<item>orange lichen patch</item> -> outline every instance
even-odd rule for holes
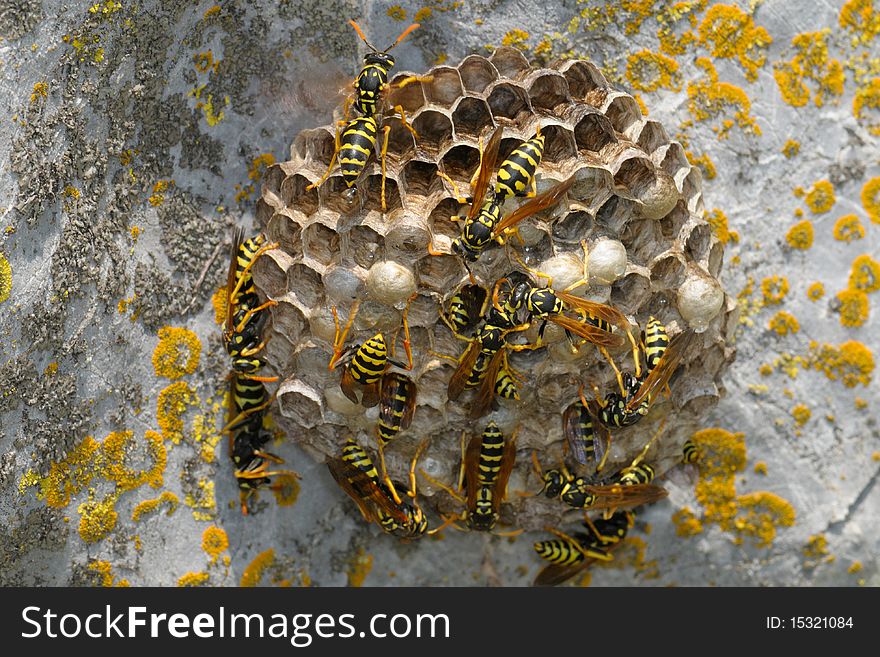
[[[256,556],[250,564],[244,570],[240,582],[240,587],[256,587],[260,582],[266,569],[270,567],[274,562],[275,558],[274,550],[270,548]]]
[[[185,381],[179,381],[169,385],[159,393],[157,401],[157,422],[161,430],[163,439],[168,440],[178,445],[183,437],[184,422],[183,415],[189,406],[195,405],[195,392]]]
[[[78,531],[82,540],[88,543],[93,543],[101,540],[111,533],[116,525],[118,515],[114,507],[118,496],[114,493],[104,498],[101,502],[89,501],[82,504],[77,508],[81,516]]]
[[[101,586],[106,587],[129,587],[130,583],[126,579],[122,579],[117,582],[112,572],[112,565],[106,561],[97,560],[88,564],[88,568],[101,576]]]
[[[102,450],[105,464],[103,474],[107,479],[116,483],[117,487],[123,491],[132,490],[146,483],[155,488],[161,487],[163,483],[163,475],[167,461],[167,453],[160,434],[148,430],[145,435],[149,457],[152,462],[149,468],[134,470],[126,465],[127,458],[135,444],[132,431],[113,432],[106,437],[102,444]]]
[[[646,49],[629,55],[627,62],[626,77],[634,89],[646,92],[651,92],[661,88],[676,91],[680,90],[682,84],[677,62],[661,54],[652,52]]]
[[[205,20],[212,16],[219,14],[221,7],[218,5],[213,5],[205,11],[203,15],[203,19]]]
[[[773,372],[773,367],[767,363],[763,363],[759,368],[759,373],[763,376],[770,376]]]
[[[173,180],[158,180],[153,187],[153,192],[147,201],[154,207],[161,205],[164,201],[164,194],[174,182]]]
[[[283,474],[277,477],[274,484],[271,489],[276,501],[279,506],[291,506],[296,503],[300,492],[300,484],[295,476]]]
[[[215,404],[209,414],[198,414],[193,418],[192,429],[192,436],[195,443],[201,446],[200,457],[207,463],[214,463],[216,446],[220,442],[221,436],[216,427],[216,417],[219,410],[220,404]]]
[[[740,237],[737,231],[730,231],[727,218],[725,214],[722,210],[716,208],[710,211],[705,212],[704,217],[712,229],[713,233],[722,244],[726,244],[731,241],[735,242],[739,242]]]
[[[818,534],[816,535],[812,535],[808,538],[808,542],[802,551],[805,557],[812,559],[819,559],[829,554],[827,538],[822,534]]]
[[[836,297],[840,305],[839,309],[841,325],[849,327],[858,327],[863,325],[868,318],[869,314],[869,301],[866,293],[861,290],[849,288],[839,292]]]
[[[32,93],[30,97],[30,104],[34,104],[47,98],[48,86],[47,82],[38,82],[34,84]]]
[[[202,538],[202,549],[211,559],[211,563],[215,563],[221,553],[228,549],[229,543],[226,532],[221,528],[214,526],[210,526],[203,531]]]
[[[796,224],[790,228],[786,235],[786,241],[792,248],[796,249],[805,250],[812,247],[814,236],[814,231],[812,223],[807,219]]]
[[[867,253],[859,256],[853,261],[848,284],[851,289],[860,290],[867,293],[871,293],[880,289],[880,263],[874,260]]]
[[[872,223],[880,223],[880,175],[866,182],[861,191],[861,198],[863,206]]]
[[[428,19],[432,16],[433,12],[432,8],[428,7],[423,7],[417,11],[414,17],[416,22],[422,22]]]
[[[768,328],[780,335],[787,335],[790,333],[797,333],[800,328],[797,319],[792,315],[785,311],[780,311],[770,319],[768,324]]]
[[[386,14],[391,18],[397,21],[402,21],[406,20],[407,13],[406,10],[398,5],[393,5],[387,9]]]
[[[187,494],[183,502],[188,506],[193,509],[192,514],[194,519],[202,521],[209,521],[213,520],[216,513],[216,509],[215,486],[213,481],[203,480],[197,481],[197,490],[195,494]]]
[[[691,164],[700,168],[704,178],[710,180],[715,178],[717,174],[716,168],[708,153],[705,153],[701,156],[697,156],[691,151],[686,151],[685,154]]]
[[[860,342],[851,340],[843,343],[838,346],[811,341],[809,353],[804,360],[805,365],[822,372],[831,380],[841,380],[846,387],[854,387],[860,384],[866,386],[870,384],[875,365],[873,355],[870,349]]]
[[[848,0],[841,10],[839,16],[839,22],[840,26],[853,34],[853,45],[865,44],[869,42],[880,33],[880,14],[874,10],[873,0]]]
[[[209,579],[209,574],[205,572],[191,572],[185,574],[178,579],[177,586],[180,587],[197,587],[205,585]]]
[[[834,225],[833,232],[834,238],[839,241],[850,242],[864,238],[865,234],[865,229],[857,215],[853,214],[841,216]]]
[[[253,181],[258,181],[262,176],[266,169],[275,163],[275,159],[273,153],[263,153],[254,158],[251,163],[248,173],[248,178]]]
[[[859,572],[863,570],[863,564],[859,561],[855,561],[848,567],[847,572],[850,574],[854,574]]]
[[[794,523],[795,513],[793,507],[785,500],[772,493],[762,491],[736,496],[735,474],[744,470],[746,462],[746,451],[742,433],[735,434],[719,428],[699,430],[691,439],[701,449],[703,456],[698,465],[700,477],[695,489],[696,498],[704,508],[702,523],[716,523],[722,530],[737,534],[735,541],[740,544],[745,536],[754,538],[758,546],[765,547],[771,544],[778,526],[787,527]],[[683,513],[678,518],[683,523],[688,519],[687,514]]]
[[[49,362],[44,370],[44,376],[49,377],[53,377],[57,373],[58,369],[58,362],[56,361]]]
[[[641,95],[634,93],[633,96],[639,106],[641,114],[645,117],[649,116],[649,110],[643,99],[642,100]]]
[[[760,461],[755,464],[753,469],[755,473],[765,476],[768,474],[767,466],[765,462]]]
[[[157,498],[142,501],[135,506],[132,513],[132,520],[138,522],[144,515],[157,511],[162,504],[169,504],[165,514],[170,517],[176,510],[179,504],[179,499],[175,494],[169,491],[165,491]]]
[[[820,282],[814,282],[808,287],[807,294],[808,298],[812,301],[818,301],[824,296],[825,292],[824,285]]]
[[[528,48],[527,43],[526,43],[530,36],[528,32],[521,29],[512,29],[505,34],[502,38],[502,45],[524,50]]]
[[[803,426],[808,422],[811,417],[811,411],[809,407],[803,404],[798,404],[792,409],[791,414],[795,422],[799,426]]]
[[[844,73],[842,63],[835,59],[829,60],[827,37],[831,34],[829,28],[816,32],[803,33],[795,36],[792,41],[792,46],[796,49],[796,53],[791,61],[777,62],[774,66],[774,77],[785,102],[796,107],[806,105],[810,98],[810,91],[804,82],[811,81],[817,84],[814,93],[814,103],[821,108],[828,96],[839,96],[843,93],[844,83]]]
[[[813,185],[805,197],[805,202],[814,214],[821,214],[829,211],[836,201],[833,186],[829,180],[820,180],[813,184]]]
[[[798,154],[800,149],[800,143],[795,140],[790,139],[786,141],[783,147],[782,152],[786,158],[790,159]]]
[[[719,4],[711,7],[706,13],[699,27],[699,43],[710,49],[713,56],[719,58],[736,58],[744,70],[747,79],[753,81],[757,79],[757,72],[766,62],[766,51],[772,39],[767,31],[762,27],[755,25],[752,16],[735,6]]]
[[[672,514],[672,521],[676,528],[676,535],[683,537],[693,536],[703,532],[703,526],[700,520],[689,507],[684,507]]]
[[[766,305],[779,305],[789,291],[789,284],[787,278],[774,275],[773,276],[762,279],[761,287],[763,300]]]
[[[872,461],[876,462],[880,462],[880,451],[876,451],[871,454]]]
[[[66,458],[51,464],[49,474],[42,479],[32,471],[26,472],[19,485],[20,492],[33,485],[41,487],[37,498],[44,499],[50,508],[63,508],[69,504],[71,496],[78,493],[90,484],[93,478],[99,474],[100,444],[88,435],[83,441],[73,448]]]
[[[195,333],[184,328],[166,326],[160,329],[158,333],[159,341],[153,353],[152,361],[157,376],[165,377],[174,380],[184,375],[193,373],[198,365],[201,351],[201,343]]]
[[[193,55],[194,67],[200,73],[205,73],[210,70],[216,73],[220,60],[215,60],[211,50],[206,51],[201,53],[196,53]]]
[[[696,65],[705,72],[705,78],[688,83],[689,113],[698,121],[719,119],[721,124],[711,128],[721,140],[727,138],[731,129],[736,125],[756,135],[762,134],[760,128],[750,114],[751,102],[743,90],[731,84],[719,81],[717,72],[711,60],[702,56],[696,60]],[[726,117],[728,110],[733,110],[733,119]]]
[[[361,587],[364,581],[372,569],[373,563],[373,556],[366,554],[364,548],[359,548],[357,552],[349,559],[347,569],[348,585],[352,587]]]
[[[225,323],[227,314],[227,309],[228,291],[225,285],[223,285],[216,290],[212,296],[211,301],[214,311],[215,324],[221,325]]]
[[[880,78],[873,78],[871,82],[857,89],[853,99],[853,114],[857,120],[864,124],[870,133],[876,136],[880,136],[880,117],[875,113],[869,114],[870,110],[876,111],[880,110]]]
[[[4,302],[9,298],[12,287],[12,270],[10,265],[3,253],[0,253],[0,303]]]

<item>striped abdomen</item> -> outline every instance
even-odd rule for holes
[[[402,377],[395,377],[393,390],[386,408],[381,411],[377,422],[377,432],[380,445],[385,445],[394,438],[401,429],[401,424],[406,411],[410,396],[413,392],[413,384],[409,379]],[[389,379],[382,383],[384,387]],[[383,404],[387,404],[384,397]]]
[[[502,164],[498,172],[495,188],[495,199],[499,204],[509,197],[525,195],[541,160],[544,148],[544,136],[537,136],[519,145]]]
[[[349,365],[349,371],[353,380],[362,385],[369,385],[377,381],[385,372],[387,361],[387,350],[383,334],[378,333],[367,341],[357,349]]]
[[[518,390],[514,378],[506,368],[500,367],[496,376],[495,385],[495,393],[502,398],[507,399],[519,400]]]
[[[467,515],[467,523],[469,528],[478,531],[491,531],[494,527],[497,521],[498,515],[494,509],[494,490],[492,486],[488,485],[482,485],[479,489],[475,500],[474,507]]]
[[[619,476],[618,481],[620,484],[625,486],[641,484],[648,484],[653,481],[655,474],[654,468],[647,464],[640,464],[640,465],[630,468]]]
[[[669,343],[669,339],[664,326],[652,316],[645,329],[645,352],[647,367],[649,372],[655,368],[661,359]]]
[[[486,427],[481,437],[481,441],[478,465],[478,483],[482,486],[488,486],[494,483],[499,472],[504,450],[504,436],[493,420]]]
[[[478,356],[473,368],[472,368],[465,386],[467,388],[474,388],[479,386],[485,376],[491,360],[494,354],[481,351]]]
[[[564,415],[564,433],[574,457],[578,462],[585,463],[595,456],[595,436],[592,416],[589,410],[581,401],[576,401]]]
[[[240,377],[235,377],[232,391],[233,397],[233,401],[238,412],[243,412],[248,411],[262,404],[266,401],[266,392],[265,387],[262,382]]]
[[[348,125],[343,133],[338,158],[342,175],[347,187],[351,188],[357,180],[375,148],[378,130],[376,120],[370,115],[353,119]]]
[[[265,241],[262,235],[257,235],[256,237],[245,240],[240,244],[236,257],[236,268],[235,277],[236,285],[238,285],[238,281],[243,280],[240,286],[236,299],[231,300],[231,305],[238,306],[242,297],[256,294],[250,271],[245,269],[253,262],[256,253]]]
[[[584,559],[584,553],[573,545],[568,541],[560,539],[552,539],[534,543],[534,549],[542,559],[551,563],[564,566],[569,566],[581,563]]]
[[[560,498],[566,504],[574,508],[582,509],[591,507],[596,501],[596,496],[587,491],[587,481],[582,477],[576,477],[566,482],[563,488]]]
[[[696,444],[691,439],[687,439],[683,446],[683,463],[694,463],[700,460],[700,451]]]
[[[601,517],[593,521],[593,526],[598,534],[594,534],[594,539],[593,543],[603,547],[620,542],[626,535],[630,527],[633,523],[633,518],[631,513],[627,511],[617,511],[608,519]]]
[[[374,464],[363,448],[350,438],[346,443],[342,450],[342,459],[353,467],[366,474],[369,479],[381,486],[379,476]]]

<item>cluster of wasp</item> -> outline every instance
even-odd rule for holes
[[[544,471],[534,451],[531,458],[543,488],[537,493],[584,512],[586,530],[568,534],[549,527],[555,538],[534,544],[536,553],[550,564],[537,577],[536,584],[557,584],[598,560],[608,560],[633,523],[632,508],[661,499],[667,491],[653,482],[655,471],[644,459],[658,432],[629,466],[609,476],[604,471],[613,430],[633,425],[647,415],[654,400],[667,388],[694,333],[686,330],[670,338],[665,327],[652,317],[640,331],[618,309],[577,296],[578,289],[588,286],[588,243],[583,242],[583,278],[558,291],[551,277],[528,266],[510,247],[521,221],[562,202],[575,182],[574,176],[537,194],[536,174],[545,148],[541,131],[522,143],[496,168],[504,128],[497,126],[480,146],[480,162],[470,182],[470,197],[462,197],[455,182],[440,172],[468,213],[452,218],[462,226],[460,235],[451,242],[451,253],[428,247],[429,254],[458,257],[470,280],[457,289],[438,314],[454,336],[467,345],[459,357],[445,356],[456,364],[447,389],[448,400],[455,401],[468,389],[477,390],[469,415],[473,421],[490,412],[497,398],[518,400],[522,377],[508,361],[512,353],[542,349],[546,324],[551,321],[564,331],[572,352],[594,345],[614,370],[617,387],[605,395],[593,384],[589,400],[582,385],[577,398],[561,415],[567,449],[560,468]],[[375,431],[379,465],[353,437],[327,465],[336,482],[356,503],[364,518],[399,538],[414,539],[462,524],[470,530],[494,531],[517,455],[515,434],[506,437],[493,420],[469,440],[461,435],[461,459],[457,484],[444,484],[417,467],[428,441],[420,443],[408,469],[408,486],[392,480],[384,463],[387,445],[411,424],[416,407],[417,385],[406,373],[414,368],[407,317],[413,294],[403,312],[400,329],[388,339],[380,332],[361,344],[346,347],[347,336],[358,312],[359,301],[353,302],[343,327],[334,306],[335,336],[329,370],[341,369],[340,389],[352,403],[379,407]],[[358,25],[351,23],[371,50],[354,84],[354,100],[346,103],[343,133],[336,131],[335,150],[325,175],[310,187],[319,186],[330,176],[337,158],[350,195],[373,152],[377,151],[382,165],[383,207],[388,126],[382,148],[378,148],[382,104],[394,60],[387,52],[419,25],[412,25],[384,52],[369,45]],[[443,522],[432,529],[417,500],[417,476],[424,477],[464,507],[461,512],[443,517]],[[480,285],[470,267],[493,244],[504,245],[515,268],[503,278]],[[621,373],[608,349],[631,348],[634,369]],[[593,477],[575,476],[564,463],[567,457],[581,466],[596,466]],[[402,330],[406,363],[394,359],[395,346]],[[503,207],[518,197],[529,199],[506,214]],[[682,460],[695,461],[697,450],[688,443]],[[351,106],[361,115],[349,121],[347,116]],[[591,520],[587,511],[602,511],[602,516]],[[403,124],[417,137],[397,105]],[[253,447],[255,458],[268,458]],[[525,334],[536,326],[533,341]]]
[[[242,228],[236,228],[233,234],[226,290],[227,294],[226,315],[222,336],[225,349],[232,360],[226,424],[222,432],[229,434],[229,454],[235,468],[235,475],[240,491],[242,514],[248,514],[248,500],[260,487],[271,484],[274,475],[298,476],[295,472],[286,470],[272,470],[271,464],[283,463],[283,459],[263,449],[272,437],[265,425],[266,410],[271,400],[263,383],[276,381],[277,377],[259,376],[265,362],[258,356],[265,346],[261,336],[266,317],[266,309],[277,302],[270,300],[260,304],[250,271],[258,256],[278,245],[273,243],[266,243],[262,235],[244,240]]]

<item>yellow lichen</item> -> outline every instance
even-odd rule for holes
[[[116,581],[112,571],[112,565],[106,561],[97,560],[89,563],[88,568],[101,576],[101,586],[106,587],[129,587],[130,585],[128,581],[124,579]]]
[[[869,303],[867,295],[863,290],[849,288],[839,292],[836,297],[840,305],[839,309],[841,325],[849,327],[858,327],[863,325],[868,318],[869,314]]]
[[[193,494],[187,494],[184,500],[185,504],[193,509],[192,514],[195,520],[200,520],[209,521],[213,520],[216,510],[215,485],[213,481],[203,480],[197,481],[197,491]]]
[[[703,177],[709,180],[714,179],[717,174],[716,168],[708,153],[705,153],[701,156],[697,156],[691,151],[686,151],[685,154],[691,164],[700,168],[703,174]]]
[[[210,49],[204,52],[193,54],[194,68],[200,73],[205,73],[210,70],[216,72],[219,65],[220,61],[214,59],[213,53]]]
[[[387,9],[386,14],[391,18],[397,21],[402,21],[406,20],[407,13],[406,10],[398,5],[393,5]]]
[[[804,556],[810,559],[819,559],[829,554],[827,538],[822,534],[818,534],[809,536],[807,545],[802,550]]]
[[[873,115],[869,116],[868,111],[872,110],[876,111],[880,110],[880,77],[873,79],[870,83],[860,87],[857,89],[853,99],[853,114],[855,118],[864,124],[870,133],[876,136],[880,136],[880,117]]]
[[[807,290],[807,294],[808,298],[812,301],[818,301],[824,296],[825,292],[824,285],[818,281],[811,284]]]
[[[626,77],[634,89],[646,92],[651,92],[661,88],[676,91],[681,90],[681,76],[678,70],[677,62],[661,54],[652,52],[646,49],[629,55],[627,62]]]
[[[811,417],[811,411],[809,407],[803,404],[798,404],[792,409],[791,414],[798,427],[803,426],[808,422]]]
[[[841,241],[850,242],[861,239],[865,236],[865,229],[856,214],[849,214],[841,217],[837,220],[833,228],[833,235],[836,240]]]
[[[191,572],[185,574],[178,579],[177,586],[180,587],[196,587],[201,586],[207,583],[209,579],[209,574],[205,572]]]
[[[784,145],[782,151],[785,157],[789,159],[795,156],[799,153],[800,148],[800,144],[797,140],[788,139]]]
[[[0,303],[4,302],[9,298],[12,287],[12,270],[10,265],[3,253],[0,253]]]
[[[769,321],[768,328],[780,335],[785,335],[797,333],[800,327],[796,317],[785,311],[778,311]]]
[[[725,214],[722,210],[716,208],[710,211],[706,211],[704,216],[712,229],[713,233],[720,242],[726,244],[731,241],[735,242],[739,242],[740,237],[737,231],[730,231],[727,218]]]
[[[796,249],[805,250],[812,247],[814,236],[814,231],[812,223],[807,219],[796,224],[790,228],[786,235],[786,241],[792,248]]]
[[[863,187],[861,193],[862,204],[872,223],[876,223],[880,224],[880,175],[868,181]]]
[[[859,561],[855,561],[848,567],[847,572],[850,574],[854,574],[859,572],[863,570],[863,564]]]
[[[203,20],[207,20],[210,17],[219,14],[221,7],[218,5],[213,5],[206,10],[203,14]]]
[[[220,555],[228,548],[229,544],[226,532],[221,528],[214,526],[210,526],[203,531],[202,538],[202,549],[211,559],[211,563],[215,563]]]
[[[763,376],[767,376],[771,375],[773,371],[773,367],[767,363],[763,363],[759,368],[759,373]]]
[[[173,180],[158,180],[153,187],[153,193],[148,199],[150,204],[155,207],[161,205],[164,201],[164,194],[174,182]]]
[[[82,504],[77,508],[81,516],[78,531],[82,540],[88,543],[93,543],[101,540],[111,533],[115,527],[118,517],[115,507],[117,496],[114,494],[106,496],[101,502],[89,501]]]
[[[786,500],[771,492],[763,491],[739,496],[736,501],[739,507],[746,510],[745,515],[739,515],[735,521],[737,531],[757,538],[757,546],[766,547],[770,545],[775,537],[777,527],[790,527],[794,525],[796,517],[796,513],[793,506]]]
[[[125,464],[127,454],[134,443],[132,431],[113,432],[102,442],[102,449],[104,457],[104,475],[108,480],[112,481],[123,491],[132,490],[146,483],[155,488],[161,487],[163,483],[163,475],[167,461],[167,453],[160,434],[148,430],[145,434],[145,439],[151,462],[150,468],[135,470]]]
[[[201,343],[195,333],[184,328],[166,326],[160,329],[158,333],[159,341],[153,353],[152,361],[157,376],[165,377],[174,380],[184,375],[193,373],[198,365],[201,351]]]
[[[826,180],[820,180],[813,184],[805,198],[805,202],[814,214],[819,214],[827,212],[831,209],[835,202],[834,188],[830,181]]]
[[[423,7],[416,12],[415,17],[415,22],[422,22],[428,19],[432,16],[433,12],[432,7]]]
[[[221,325],[225,323],[227,314],[227,307],[228,291],[225,285],[217,289],[212,296],[211,300],[214,311],[215,324]]]
[[[761,283],[761,287],[763,300],[766,305],[779,305],[789,291],[789,284],[787,278],[774,275],[773,276],[764,278]]]
[[[188,406],[194,405],[194,391],[185,381],[179,381],[169,385],[158,394],[156,418],[164,439],[168,440],[178,445],[183,437],[183,416]]]
[[[633,96],[639,106],[641,114],[645,117],[649,116],[649,110],[643,99],[642,99],[640,94],[634,93]]]
[[[736,58],[744,70],[747,79],[753,81],[757,79],[757,72],[766,62],[766,49],[773,40],[764,28],[756,25],[752,17],[736,6],[719,4],[711,7],[706,13],[699,27],[699,42],[710,50],[712,55],[717,58]]]
[[[164,503],[169,505],[166,511],[166,516],[171,516],[176,510],[179,504],[179,499],[175,494],[169,491],[165,491],[157,498],[142,501],[135,506],[132,513],[132,520],[138,522],[144,515],[157,511],[160,505]]]
[[[258,585],[266,569],[270,567],[275,561],[274,550],[270,548],[256,556],[248,566],[243,571],[240,582],[240,587],[254,587]]]
[[[880,289],[880,263],[874,260],[868,254],[864,254],[857,257],[852,264],[848,284],[850,289],[860,290],[866,293],[871,293]]]
[[[760,128],[750,114],[751,102],[743,90],[729,83],[719,81],[717,72],[711,60],[703,57],[696,59],[696,65],[705,72],[705,77],[699,80],[690,82],[687,89],[689,100],[688,106],[690,114],[698,121],[705,121],[718,118],[721,124],[712,128],[721,140],[727,138],[731,129],[735,125],[756,135],[762,134]],[[729,109],[733,109],[733,119],[724,117]]]
[[[78,493],[91,483],[92,479],[98,474],[101,444],[88,435],[82,442],[75,446],[63,460],[51,464],[49,474],[42,479],[32,472],[26,473],[19,486],[20,492],[32,485],[39,485],[40,490],[38,497],[45,500],[48,506],[54,508],[63,508],[69,504],[71,496]]]
[[[295,475],[282,474],[278,476],[272,489],[276,501],[279,506],[290,506],[296,503],[300,490],[300,485]]]
[[[505,34],[502,38],[502,45],[505,46],[521,49],[526,49],[527,45],[526,43],[530,35],[528,32],[521,29],[512,29]]]
[[[48,85],[46,82],[38,82],[33,85],[33,89],[32,93],[30,97],[30,103],[34,104],[39,101],[47,99]]]
[[[676,535],[683,537],[693,536],[703,532],[703,527],[701,522],[692,511],[689,507],[685,507],[675,512],[672,517],[672,520],[676,528]]]
[[[348,562],[347,574],[348,578],[348,585],[352,587],[361,587],[365,579],[372,569],[373,563],[373,556],[366,554],[364,548],[359,548],[356,554],[352,555]]]
[[[854,387],[860,384],[867,387],[870,383],[875,364],[871,350],[860,342],[851,340],[843,343],[838,346],[811,341],[808,355],[804,360],[807,366],[822,372],[831,380],[841,380],[846,387]]]
[[[820,31],[803,33],[795,36],[792,41],[792,45],[797,51],[792,60],[776,63],[774,67],[774,77],[785,102],[796,107],[803,106],[809,101],[810,93],[805,82],[811,81],[817,84],[814,94],[815,105],[822,107],[827,96],[839,96],[843,93],[844,83],[844,71],[841,62],[835,59],[829,60],[827,37],[831,34],[829,28]]]
[[[853,45],[868,43],[880,33],[880,14],[874,10],[873,0],[848,0],[841,9],[839,16],[839,22],[840,26],[853,34]]]
[[[765,476],[768,474],[767,466],[765,462],[760,461],[755,464],[753,469],[755,473]]]

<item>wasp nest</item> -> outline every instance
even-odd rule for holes
[[[646,457],[660,475],[681,461],[681,446],[720,395],[720,377],[735,353],[731,343],[735,304],[718,283],[724,250],[704,219],[700,175],[660,123],[644,118],[634,98],[611,87],[592,63],[568,60],[549,68],[533,68],[519,51],[501,47],[489,59],[472,54],[456,66],[437,66],[428,73],[430,80],[392,86],[387,107],[402,106],[418,136],[416,140],[396,116],[384,119],[391,129],[387,156],[386,211],[381,212],[381,169],[373,156],[351,197],[338,170],[318,188],[307,187],[321,178],[334,152],[334,125],[300,132],[291,147],[291,159],[269,169],[258,209],[259,222],[269,238],[281,246],[257,261],[253,274],[259,291],[276,300],[265,358],[280,377],[275,418],[288,435],[321,460],[336,455],[350,436],[374,448],[377,411],[351,403],[339,389],[340,370],[327,371],[335,333],[331,310],[336,305],[343,321],[355,298],[363,300],[347,344],[357,345],[378,332],[395,333],[408,298],[418,292],[409,309],[418,403],[413,422],[386,450],[390,472],[401,481],[417,445],[428,437],[431,442],[419,465],[435,478],[453,483],[458,474],[460,435],[480,433],[490,418],[468,419],[472,392],[450,403],[446,388],[456,364],[437,355],[459,356],[467,345],[455,338],[437,314],[468,276],[459,257],[428,255],[429,243],[445,251],[462,229],[449,219],[461,209],[451,189],[437,173],[447,174],[465,193],[479,162],[479,141],[495,126],[504,126],[499,162],[540,128],[547,142],[537,178],[539,192],[573,175],[576,181],[562,203],[524,221],[510,246],[529,266],[552,276],[557,291],[582,278],[585,244],[590,285],[578,293],[616,307],[642,328],[653,315],[674,335],[690,327],[696,332],[671,383],[671,395],[658,395],[648,417],[629,428],[615,430],[606,473],[629,464],[668,417]],[[557,500],[516,495],[515,490],[536,492],[542,486],[530,463],[533,449],[546,468],[557,466],[562,458],[562,411],[576,400],[581,383],[597,384],[605,394],[617,388],[612,369],[595,348],[587,345],[574,355],[562,330],[551,323],[545,333],[546,349],[513,353],[510,364],[523,376],[519,402],[503,401],[491,417],[508,435],[516,429],[518,456],[501,522],[533,529],[560,522],[570,509]],[[478,281],[487,287],[521,265],[506,248],[488,249],[471,268]],[[451,510],[449,496],[419,478],[422,506]],[[625,348],[611,354],[622,369],[633,371],[632,353]],[[504,209],[508,212],[524,201],[512,198]]]

